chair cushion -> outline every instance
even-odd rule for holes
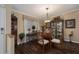
[[[38,41],[39,44],[43,45],[43,41],[44,43],[44,45],[48,43],[49,43],[49,41],[45,39],[42,40],[44,41],[41,40]]]
[[[52,39],[51,42],[56,43],[60,43],[60,40],[58,39]]]

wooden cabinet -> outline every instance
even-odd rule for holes
[[[17,43],[17,17],[12,14],[11,17],[11,34],[15,36],[15,46]]]
[[[58,19],[60,20],[53,20],[49,23],[52,25],[50,25],[53,32],[52,33],[52,37],[54,38],[63,40],[64,38],[64,20]]]

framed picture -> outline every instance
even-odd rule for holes
[[[68,19],[70,20],[66,20],[65,23],[65,27],[68,28],[75,28],[75,19]]]

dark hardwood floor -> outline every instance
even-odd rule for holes
[[[45,47],[45,52],[42,53],[42,46],[41,46],[36,42],[38,41],[33,41],[31,42],[25,43],[21,45],[16,46],[15,50],[15,54],[78,54],[79,52],[79,44],[72,43],[66,42],[64,42],[63,46],[64,44],[64,48],[63,49],[59,49],[59,45],[53,46],[51,48],[47,47]]]

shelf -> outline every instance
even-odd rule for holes
[[[53,20],[51,23],[51,27],[53,31],[52,36],[54,36],[54,38],[57,38],[63,36],[63,27],[64,29],[63,25],[63,21],[61,20],[57,21]]]

